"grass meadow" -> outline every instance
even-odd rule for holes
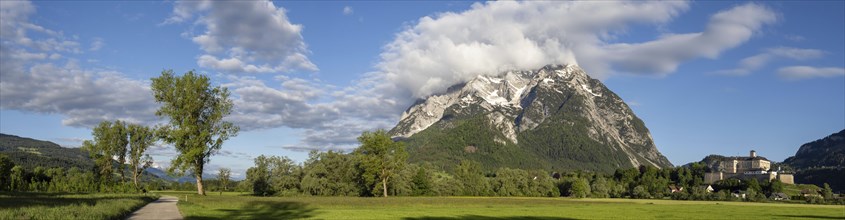
[[[212,193],[205,197],[197,196],[192,192],[160,192],[160,194],[178,196],[180,200],[178,207],[186,219],[278,219],[301,218],[328,219],[502,219],[749,219],[845,219],[845,206],[823,205],[705,201],[644,200],[624,199],[579,199],[557,198],[493,197],[401,197],[379,198],[339,197],[255,197],[231,193],[222,194]]]
[[[129,214],[150,202],[156,200],[158,196],[146,196],[135,194],[72,194],[50,193],[2,193],[0,196],[0,219],[47,219],[51,220],[56,219],[122,219]]]

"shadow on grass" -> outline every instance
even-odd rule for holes
[[[231,209],[221,209],[228,214],[222,218],[199,217],[186,217],[185,220],[208,219],[296,219],[313,217],[316,209],[308,207],[306,203],[292,202],[270,201],[251,201],[239,209],[235,210]]]
[[[488,216],[468,215],[456,217],[413,217],[403,218],[406,220],[498,220],[511,219],[532,220],[574,220],[574,218],[556,217],[544,217],[522,216],[495,217]]]
[[[60,197],[68,194],[60,193],[15,193],[13,194],[4,194],[12,197],[0,197],[0,207],[5,208],[22,208],[34,206],[54,207],[58,206],[81,205],[86,205],[91,206],[96,204],[101,199],[95,198],[68,198]]]
[[[779,217],[793,218],[797,218],[814,219],[844,219],[841,217],[833,216],[829,216],[811,215],[775,215]]]

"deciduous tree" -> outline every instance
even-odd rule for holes
[[[231,174],[231,170],[227,168],[220,168],[218,172],[218,179],[221,185],[222,191],[227,191],[230,179]]]
[[[132,124],[127,127],[127,131],[129,138],[129,156],[130,154],[129,162],[131,167],[134,186],[137,190],[139,186],[138,180],[141,173],[147,168],[152,165],[152,159],[148,154],[144,154],[149,146],[153,145],[157,140],[157,136],[154,129],[140,125]]]
[[[205,195],[202,183],[202,176],[205,165],[209,162],[211,157],[220,150],[224,141],[237,135],[239,128],[230,122],[224,121],[223,118],[231,113],[233,104],[229,97],[230,93],[227,88],[218,86],[213,88],[208,77],[190,71],[181,76],[175,76],[172,70],[162,71],[161,76],[152,79],[152,89],[156,102],[162,104],[156,113],[160,116],[168,116],[170,125],[165,128],[162,136],[164,141],[174,145],[179,154],[172,160],[170,172],[176,169],[181,171],[192,170],[195,176],[198,194]]]
[[[82,149],[88,151],[90,156],[94,160],[98,176],[98,182],[102,184],[108,185],[113,182],[113,173],[115,169],[115,158],[125,160],[126,146],[128,143],[128,137],[126,134],[123,122],[118,120],[117,122],[103,121],[96,126],[92,131],[93,141],[87,140],[83,142]],[[122,168],[124,164],[118,163],[118,168]]]
[[[393,141],[384,130],[380,130],[373,132],[364,132],[358,139],[362,145],[354,151],[359,159],[360,165],[363,169],[363,176],[368,186],[373,186],[373,195],[377,189],[376,185],[380,181],[383,196],[387,198],[388,194],[387,185],[391,178],[397,174],[406,165],[408,156],[403,143]]]

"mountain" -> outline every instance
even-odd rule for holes
[[[783,163],[788,165],[796,171],[794,175],[795,181],[799,183],[810,184],[821,186],[827,182],[835,192],[845,192],[845,174],[845,128],[843,130],[818,140],[801,145],[795,155],[786,159]]]
[[[824,138],[807,143],[801,146],[794,156],[788,158],[783,162],[796,169],[803,169],[815,167],[845,167],[845,128],[843,130],[828,136]]]
[[[404,112],[399,123],[388,132],[396,139],[407,143],[411,162],[430,162],[450,170],[462,159],[470,159],[480,162],[485,169],[492,170],[502,167],[560,170],[586,170],[611,172],[615,169],[648,165],[659,167],[673,166],[656,148],[648,129],[623,100],[597,80],[590,78],[578,65],[550,65],[534,70],[508,71],[494,76],[481,75],[467,82],[450,87],[445,93],[434,95],[418,101]]]
[[[88,153],[78,148],[66,148],[52,142],[4,134],[0,134],[0,153],[8,155],[15,164],[21,165],[26,169],[31,170],[38,166],[47,168],[60,167],[64,168],[77,167],[83,170],[89,170],[93,168],[93,162],[89,157]]]

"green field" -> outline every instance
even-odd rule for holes
[[[158,198],[156,196],[146,196],[135,194],[72,194],[50,193],[2,193],[0,196],[0,219],[121,219],[133,211]]]
[[[656,218],[663,219],[794,219],[798,218],[815,219],[845,219],[845,206],[767,203],[690,201],[613,199],[528,198],[520,197],[401,197],[379,198],[339,197],[254,197],[229,193],[222,195],[210,192],[208,197],[196,196],[188,192],[160,192],[161,194],[178,196],[180,200],[178,207],[186,219],[220,219],[247,218],[272,219],[305,217],[319,219],[510,219],[514,218],[529,219],[650,219]],[[184,201],[186,194],[188,202]]]

